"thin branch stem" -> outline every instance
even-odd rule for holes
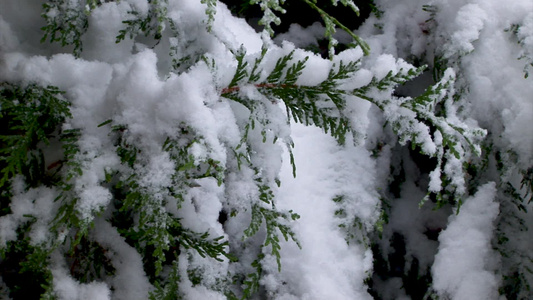
[[[323,19],[327,18],[331,20],[333,23],[346,32],[352,37],[361,48],[362,49],[365,56],[369,55],[370,53],[370,48],[368,44],[358,36],[355,34],[348,28],[341,23],[335,18],[317,6],[316,4],[309,0],[302,0],[305,2],[314,9],[319,12],[321,16]]]

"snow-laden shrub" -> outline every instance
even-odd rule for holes
[[[527,74],[531,59],[531,4],[526,0],[507,5],[492,1],[369,1],[373,13],[355,33],[314,1],[304,0],[323,21],[305,29],[294,24],[287,33],[271,38],[284,8],[284,1],[250,1],[262,7],[264,31],[258,33],[243,20],[233,16],[223,3],[211,0],[137,0],[117,1],[79,0],[25,1],[8,0],[0,13],[0,123],[0,205],[1,294],[11,298],[92,299],[381,299],[413,298],[496,299],[498,294],[511,299],[530,297],[532,280],[528,212],[533,184],[533,134],[527,125],[533,114],[532,89]],[[351,0],[332,1],[358,15],[359,7]],[[317,49],[322,38],[327,42],[325,58],[306,49]]]

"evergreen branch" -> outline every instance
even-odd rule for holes
[[[222,241],[225,237],[220,236],[211,240],[208,239],[210,234],[207,232],[201,234],[193,232],[187,229],[182,228],[179,236],[177,241],[187,249],[195,249],[200,256],[204,258],[208,256],[222,262],[224,260],[219,256],[224,256],[230,261],[234,262],[238,260],[225,250],[229,247],[229,241]]]
[[[38,145],[41,142],[48,146],[49,139],[58,128],[66,119],[71,117],[68,101],[62,99],[63,92],[51,85],[45,88],[32,84],[24,88],[7,83],[0,83],[0,117],[3,130],[0,139],[2,146],[0,150],[0,164],[2,176],[0,180],[0,187],[4,187],[13,177],[19,174],[23,175],[30,186],[36,186],[45,176],[44,158]]]
[[[259,290],[260,286],[260,281],[263,271],[261,263],[265,256],[263,253],[260,253],[257,258],[257,259],[253,261],[251,265],[255,270],[255,272],[248,274],[246,280],[244,280],[243,284],[245,287],[243,290],[243,294],[240,300],[249,299]]]
[[[359,17],[360,15],[360,11],[356,4],[352,1],[354,0],[332,0],[333,5],[336,6],[339,1],[346,7],[348,7],[352,9],[356,15],[357,16]]]
[[[276,258],[278,268],[278,272],[281,272],[281,255],[279,251],[281,250],[280,241],[278,236],[277,231],[281,232],[285,240],[285,241],[289,241],[289,237],[297,244],[300,249],[301,246],[295,235],[295,234],[289,226],[278,222],[278,218],[288,219],[295,220],[299,219],[299,215],[296,214],[291,211],[289,215],[284,214],[274,210],[263,207],[255,206],[260,210],[263,217],[265,221],[267,234],[264,245],[265,246],[271,245],[271,252]]]
[[[157,281],[155,283],[155,290],[150,292],[149,297],[150,300],[158,300],[162,299],[167,300],[176,300],[183,299],[179,292],[179,284],[181,281],[181,277],[179,274],[179,265],[177,259],[172,262],[171,270],[164,283]]]
[[[248,73],[246,69],[248,65],[248,62],[244,60],[246,52],[242,46],[239,50],[234,53],[236,59],[238,64],[237,67],[236,72],[232,80],[228,86],[228,89],[230,89],[237,86],[242,80],[248,76]]]
[[[259,230],[264,221],[266,228],[266,236],[264,246],[271,245],[271,252],[276,258],[278,267],[278,271],[281,271],[281,256],[280,252],[281,248],[280,244],[280,240],[278,236],[278,230],[287,242],[289,238],[292,240],[301,248],[295,234],[289,226],[279,221],[280,220],[288,221],[291,220],[293,221],[299,219],[299,215],[290,211],[289,213],[285,213],[275,210],[275,207],[267,208],[258,204],[254,204],[252,207],[252,219],[248,228],[244,232],[243,239],[246,239],[256,234]],[[263,202],[267,201],[272,205],[273,194],[268,193],[270,192],[268,187],[264,186],[260,196]]]
[[[147,37],[153,34],[153,38],[158,41],[162,38],[162,33],[165,28],[165,23],[168,19],[167,12],[168,0],[151,0],[149,3],[148,13],[144,16],[134,8],[127,13],[134,17],[128,20],[122,21],[123,24],[127,25],[126,27],[120,30],[116,38],[116,43],[118,43],[125,39],[127,34],[130,39],[134,39],[141,31]]]
[[[88,16],[90,11],[86,11],[85,7],[79,1],[50,0],[42,5],[44,12],[40,15],[45,19],[46,25],[40,29],[45,32],[41,40],[43,44],[48,38],[50,42],[60,42],[61,46],[74,45],[73,54],[77,57],[79,57],[83,49],[82,41],[81,38],[88,28]]]
[[[215,18],[217,0],[201,0],[201,3],[206,5],[206,8],[205,13],[208,17],[207,24],[207,31],[210,32],[211,32],[213,23]]]
[[[513,24],[508,28],[504,30],[507,32],[511,32],[516,39],[518,44],[522,48],[517,59],[525,61],[524,67],[523,69],[524,77],[526,80],[529,76],[530,69],[533,68],[533,50],[527,46],[527,40],[531,40],[533,37],[533,35],[529,33],[530,31],[521,29],[526,24]],[[525,19],[523,23],[528,23]]]
[[[281,83],[281,79],[284,74],[285,70],[286,72],[288,62],[293,58],[294,51],[292,51],[287,55],[283,56],[277,60],[276,64],[273,70],[267,78],[266,81],[267,83],[274,84]]]
[[[259,57],[255,59],[254,65],[250,73],[249,82],[255,82],[259,81],[261,74],[261,70],[260,66],[266,54],[268,49],[266,44],[265,43],[262,47],[261,53]]]
[[[524,199],[527,200],[528,204],[532,202],[533,200],[533,167],[528,168],[530,169],[520,171],[522,174],[522,178],[520,188],[521,190],[525,190]]]
[[[335,32],[334,25],[338,26],[344,31],[350,35],[356,42],[356,44],[360,46],[366,56],[370,54],[370,48],[367,43],[358,36],[351,31],[351,30],[341,23],[335,18],[327,13],[319,7],[312,1],[308,0],[302,0],[305,2],[311,7],[318,12],[319,12],[324,21],[326,25],[326,35],[330,42],[329,48],[330,53],[330,57],[332,57],[334,53],[332,49],[335,44],[333,34]]]
[[[266,89],[289,89],[298,88],[299,86],[295,84],[286,84],[266,83],[258,83],[253,86],[259,89],[263,88]],[[229,85],[231,86],[222,89],[221,92],[221,96],[227,98],[234,96],[232,94],[236,93],[240,91],[242,87],[240,86],[233,86]],[[273,103],[277,103],[274,100]]]
[[[136,246],[140,252],[142,243],[153,246],[153,250],[152,255],[154,259],[155,277],[163,270],[163,264],[166,259],[165,253],[170,249],[170,242],[173,237],[169,231],[172,225],[175,221],[173,217],[168,214],[162,202],[161,195],[155,195],[139,185],[137,176],[132,175],[125,181],[121,181],[118,186],[126,190],[126,195],[120,210],[122,212],[133,211],[138,217],[138,224],[137,228],[129,228],[126,232],[130,237],[135,236]]]
[[[463,169],[446,168],[445,165],[458,163],[460,166],[471,154],[480,155],[479,141],[485,136],[485,131],[478,128],[472,128],[454,118],[452,123],[446,114],[455,115],[455,111],[448,111],[446,102],[453,101],[453,89],[454,75],[447,71],[441,81],[427,89],[421,96],[414,98],[396,98],[379,100],[367,95],[387,92],[421,74],[425,67],[413,68],[396,72],[391,71],[384,77],[380,79],[373,78],[371,82],[365,86],[350,90],[341,89],[341,84],[352,76],[359,68],[358,60],[346,63],[341,61],[337,67],[333,65],[326,80],[314,86],[308,86],[296,84],[298,78],[304,69],[306,60],[292,62],[294,51],[279,58],[273,70],[263,82],[251,82],[244,77],[240,78],[241,85],[222,89],[221,96],[241,103],[253,112],[268,103],[248,99],[239,93],[243,84],[252,85],[274,105],[278,99],[283,101],[287,110],[287,118],[306,125],[313,124],[321,128],[332,136],[341,144],[345,143],[346,134],[353,130],[350,124],[349,116],[345,115],[346,100],[352,95],[371,102],[385,112],[385,116],[403,145],[411,140],[413,148],[418,147],[422,153],[438,159],[436,173],[442,176],[432,176],[431,192],[437,192],[437,184],[442,190],[444,177],[451,178],[447,185],[453,189],[451,193],[460,198],[465,191],[463,179],[465,174]],[[236,74],[245,74],[245,70],[236,70]],[[246,69],[245,63],[240,63],[241,68]],[[434,181],[439,178],[440,182]]]
[[[74,239],[71,244],[71,250],[75,248],[87,234],[90,226],[90,220],[81,217],[76,209],[79,199],[74,190],[74,186],[73,179],[83,174],[82,165],[78,156],[80,152],[78,141],[81,135],[81,130],[77,129],[73,129],[63,131],[60,136],[64,153],[64,159],[61,165],[67,167],[64,177],[58,184],[61,189],[59,196],[54,200],[62,202],[51,224],[52,231],[57,232],[63,230],[68,230],[73,229],[77,232]],[[94,211],[91,213],[96,213],[100,211]]]
[[[336,107],[338,112],[342,112],[345,106],[345,101],[341,95],[347,92],[335,89],[342,81],[349,78],[357,69],[357,62],[351,62],[347,64],[341,62],[338,69],[332,68],[329,73],[328,78],[320,84],[316,86],[309,86],[297,85],[296,82],[305,67],[306,59],[294,63],[289,66],[289,62],[292,58],[293,52],[292,52],[278,60],[272,72],[267,78],[264,83],[257,83],[253,84],[260,92],[268,96],[272,103],[276,103],[276,99],[282,99],[287,107],[288,117],[292,116],[295,121],[306,125],[314,124],[324,129],[325,133],[329,132],[337,139],[340,144],[344,144],[345,134],[349,131],[347,117],[340,115],[326,105],[329,100]],[[230,86],[221,90],[221,96],[234,100],[253,110],[252,103],[239,96],[240,86]],[[244,74],[243,70],[237,70],[235,78],[238,74]],[[245,68],[244,62],[239,64]]]
[[[259,21],[259,25],[263,25],[265,29],[264,29],[270,36],[274,35],[274,31],[271,26],[272,22],[276,25],[280,25],[281,21],[280,18],[275,15],[274,11],[280,12],[282,14],[286,12],[282,7],[285,1],[286,0],[251,0],[249,4],[258,4],[263,12],[263,17]]]
[[[169,251],[181,245],[188,249],[194,249],[203,257],[211,257],[217,260],[221,260],[220,255],[232,261],[236,259],[225,251],[228,245],[227,241],[222,242],[220,237],[209,239],[209,232],[199,234],[182,227],[179,219],[169,213],[165,205],[167,201],[174,199],[179,209],[188,189],[195,186],[194,180],[209,177],[215,178],[220,186],[224,179],[224,169],[219,162],[209,157],[199,159],[190,152],[194,145],[208,148],[206,143],[201,136],[197,134],[193,128],[181,124],[175,137],[167,137],[162,146],[161,150],[168,153],[169,158],[174,164],[174,172],[171,178],[173,183],[169,186],[142,185],[144,174],[134,171],[146,168],[146,162],[142,156],[142,151],[135,146],[135,140],[126,126],[118,125],[112,126],[112,132],[116,133],[117,146],[116,151],[126,169],[120,177],[116,188],[122,191],[124,198],[120,209],[121,213],[132,212],[138,217],[138,225],[134,228],[129,228],[123,231],[136,241],[136,246],[140,252],[145,244],[153,247],[152,253],[154,268],[154,276],[158,276],[162,271]]]

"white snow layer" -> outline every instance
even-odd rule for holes
[[[494,227],[493,223],[498,214],[498,203],[494,201],[496,190],[495,183],[489,183],[482,186],[475,195],[467,199],[461,207],[459,214],[450,216],[448,227],[439,235],[440,246],[432,268],[433,280],[433,287],[439,294],[448,296],[455,300],[482,299],[498,299],[498,280],[493,268],[498,260],[496,253],[492,250],[491,241]]]
[[[281,279],[275,283],[275,288],[280,290],[280,299],[306,299],[310,300],[329,299],[371,299],[363,283],[372,267],[372,253],[361,244],[347,244],[344,235],[338,229],[334,213],[338,208],[332,199],[338,195],[346,195],[347,206],[346,210],[356,214],[361,219],[371,222],[377,218],[378,196],[373,188],[374,176],[374,163],[369,158],[369,154],[365,149],[349,147],[345,150],[335,144],[334,139],[322,133],[319,128],[294,125],[292,135],[296,145],[294,151],[297,167],[297,175],[294,179],[286,154],[281,178],[282,184],[279,194],[279,205],[284,208],[295,210],[301,217],[296,226],[296,232],[302,246],[301,250],[291,243],[285,243],[282,248],[282,268]],[[280,282],[288,282],[284,287]]]

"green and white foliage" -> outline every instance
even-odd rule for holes
[[[285,13],[286,11],[282,6],[286,0],[254,0],[249,3],[254,4],[258,4],[261,8],[261,10],[265,13],[259,22],[259,25],[265,26],[265,30],[268,34],[273,35],[274,31],[271,26],[272,23],[279,25],[281,22],[280,18],[275,14],[276,10],[279,13]]]
[[[526,84],[533,34],[531,12],[512,17],[515,9],[504,10],[510,21],[491,21],[490,6],[456,0],[447,7],[445,1],[369,1],[374,13],[356,33],[324,11],[318,1],[303,0],[322,17],[328,60],[286,41],[276,45],[270,37],[276,34],[271,26],[285,10],[284,1],[264,0],[250,1],[262,9],[264,31],[258,34],[217,0],[52,0],[48,1],[8,0],[0,15],[0,289],[1,297],[59,299],[347,299],[436,297],[462,299],[473,293],[494,300],[498,293],[512,300],[531,297],[533,264],[527,230],[532,226],[528,213],[533,192],[532,135],[523,127],[533,105],[521,94],[533,91]],[[357,17],[360,8],[351,0],[332,1],[332,5],[342,5]],[[494,60],[502,75],[485,66],[499,51],[512,60]],[[299,28],[302,36],[322,26],[318,24],[309,29]],[[345,51],[335,53],[339,41],[347,45]],[[469,268],[453,267],[454,258]],[[533,8],[523,0],[515,8]],[[513,78],[508,87],[500,83],[504,78]],[[27,8],[23,19],[18,6]]]
[[[359,46],[367,56],[369,53],[370,49],[366,42],[359,37],[343,24],[339,22],[336,18],[332,16],[323,10],[317,5],[317,1],[309,0],[303,0],[319,13],[325,25],[325,37],[328,38],[328,52],[331,58],[335,52],[334,48],[339,43],[335,37],[335,33],[338,26],[340,28],[345,32],[349,34],[353,39],[353,43]],[[342,0],[340,1],[347,9],[351,9],[359,17],[359,8],[354,4],[352,0]],[[337,0],[332,0],[333,5],[336,6],[340,2]]]
[[[132,3],[131,10],[127,13],[132,16],[126,20],[122,21],[126,26],[125,28],[119,31],[119,35],[117,35],[117,43],[124,39],[127,34],[131,40],[141,33],[143,32],[146,37],[150,36],[157,40],[161,39],[161,36],[167,22],[167,10],[168,0],[150,0],[147,5],[143,3],[135,4],[137,3]]]
[[[50,1],[43,4],[43,10],[42,16],[46,21],[46,26],[41,28],[44,32],[44,34],[41,41],[60,42],[62,46],[73,45],[74,47],[73,51],[74,55],[79,56],[83,49],[82,41],[81,38],[88,28],[88,13],[87,9],[93,8],[95,4],[91,3],[86,6],[82,3],[77,1],[60,1]]]
[[[413,188],[406,186],[414,181],[418,187],[415,192],[426,190],[426,182],[431,192],[436,171],[431,172],[416,160],[420,157],[398,151],[391,157],[393,183],[402,185],[391,190],[389,197],[399,198],[397,205],[392,202],[389,228],[385,228],[384,236],[392,239],[393,234],[401,234],[405,255],[403,274],[376,279],[376,284],[393,286],[395,280],[401,280],[404,285],[404,292],[413,297],[423,297],[414,290],[424,276],[431,275],[433,282],[425,296],[458,299],[476,297],[495,299],[499,296],[509,299],[529,299],[532,295],[531,242],[527,242],[531,227],[531,176],[533,140],[530,130],[523,129],[532,116],[531,81],[527,76],[530,26],[532,3],[525,1],[515,2],[513,7],[494,1],[419,1],[405,2],[375,1],[384,14],[378,18],[371,17],[360,34],[374,50],[378,46],[390,53],[396,53],[414,63],[427,63],[432,69],[433,79],[439,86],[450,73],[455,77],[454,83],[443,90],[450,92],[437,106],[440,116],[454,120],[456,115],[465,122],[456,129],[459,134],[452,139],[451,146],[460,140],[467,141],[458,150],[461,158],[455,162],[453,146],[444,161],[456,166],[463,165],[466,169],[438,167],[442,170],[466,172],[464,177],[446,175],[441,177],[447,193],[425,196],[442,209],[433,213],[433,220],[417,216],[424,226],[417,228],[415,223],[401,217],[399,213],[420,215],[413,210],[406,210],[407,203],[415,202]],[[458,205],[451,210],[458,215],[445,221],[443,213],[450,208],[441,205],[443,197],[450,199],[452,189],[463,194],[458,203],[481,202],[481,197],[492,200],[466,212]],[[461,272],[457,249],[472,251],[471,258],[487,256],[484,261],[478,261],[469,268],[479,270],[474,274],[460,276],[463,282],[453,279],[452,272]],[[475,242],[466,243],[459,234],[460,228],[480,234]],[[413,17],[409,20],[396,21],[398,9]],[[394,252],[389,243],[380,241],[381,252]],[[453,186],[459,178],[464,181],[462,191]],[[476,215],[483,215],[489,222],[482,225]],[[407,171],[412,163],[419,165],[416,172]],[[440,162],[421,160],[425,164],[440,166]],[[479,124],[483,131],[473,130],[472,122]],[[485,283],[481,286],[473,284],[468,280],[479,280]],[[418,247],[429,242],[435,244],[422,250]],[[424,262],[429,260],[429,267],[433,262],[433,255],[437,257],[431,270]],[[470,140],[482,147],[469,147]],[[438,237],[434,236],[436,230],[445,229]],[[375,36],[376,27],[382,32],[382,36]],[[383,260],[393,265],[392,260],[384,256]],[[448,102],[454,105],[449,113]],[[494,203],[498,204],[498,210],[494,211]],[[476,250],[474,245],[485,245]],[[453,243],[458,249],[449,248]],[[424,206],[433,204],[427,200]],[[396,298],[403,293],[395,292]],[[429,248],[435,251],[428,255]],[[395,41],[388,44],[385,39]],[[415,226],[409,230],[404,226]],[[452,128],[458,125],[452,121]]]
[[[512,24],[506,31],[512,33],[516,38],[518,43],[522,48],[519,54],[518,59],[523,60],[525,64],[524,69],[524,77],[528,79],[530,67],[533,67],[533,58],[532,48],[533,38],[531,35],[533,23],[533,14],[529,14],[518,24]]]

